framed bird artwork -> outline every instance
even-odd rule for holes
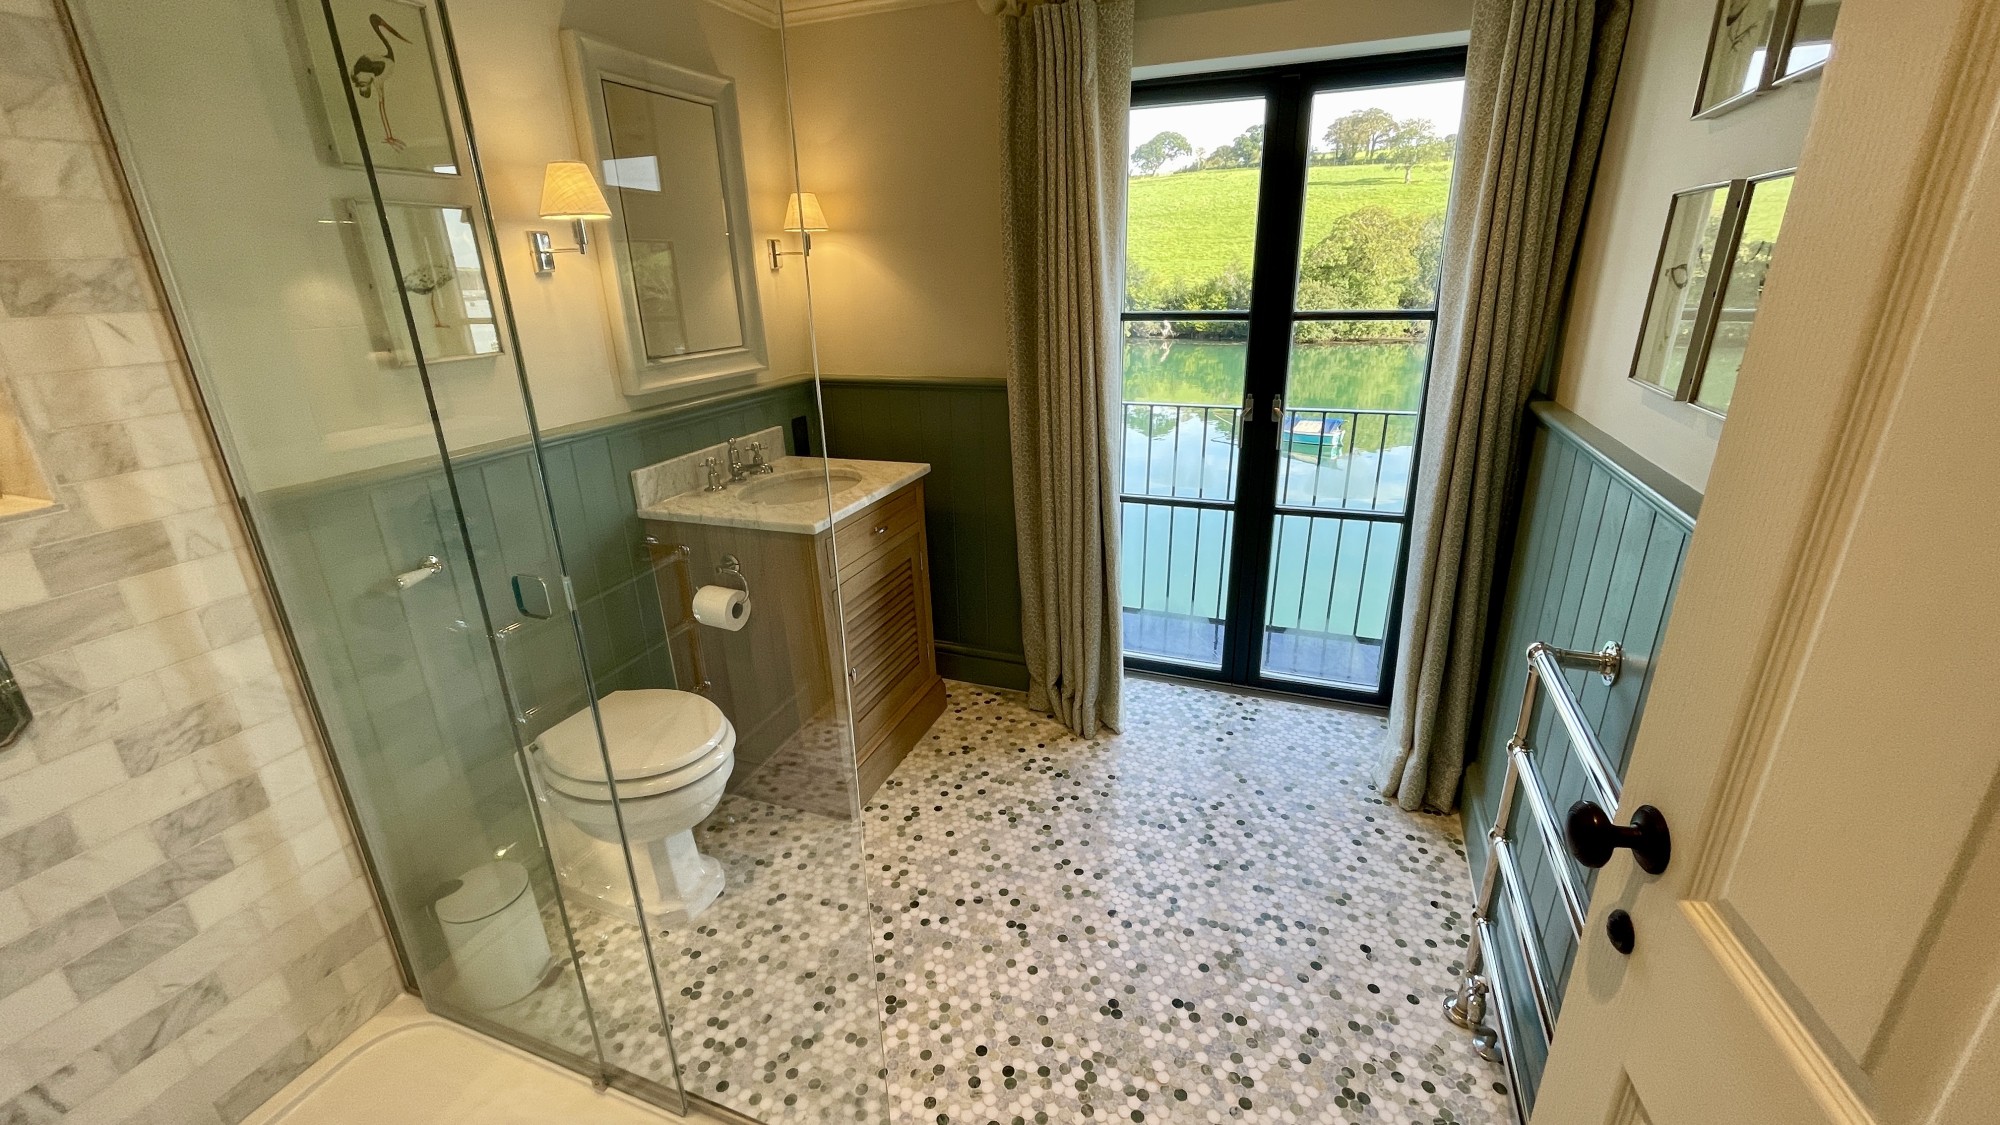
[[[378,171],[455,176],[460,166],[446,91],[433,36],[433,13],[427,3],[395,0],[300,0],[301,20],[310,49],[314,81],[324,108],[332,152],[338,163],[358,168],[369,162]]]

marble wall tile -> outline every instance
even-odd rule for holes
[[[104,148],[50,0],[0,0],[0,312],[0,491],[52,500],[43,512],[0,521],[0,641],[38,718],[0,764],[0,1125],[55,1119],[225,1125],[216,1104],[227,1099],[232,1123],[254,1106],[253,1092],[289,1077],[386,1002],[398,987],[372,896],[364,883],[278,636],[266,633],[255,564],[208,446],[192,393]]]
[[[105,313],[82,317],[88,337],[95,345],[101,364],[107,366],[173,362],[177,360],[176,349],[162,319],[149,313]]]
[[[79,829],[77,835],[89,847],[71,858],[25,879],[15,888],[27,913],[37,922],[49,921],[89,903],[165,858],[145,830],[128,831],[109,840],[94,843]]]
[[[55,866],[76,855],[82,848],[82,843],[68,817],[59,815],[0,838],[0,888],[11,887],[25,879]]]
[[[72,372],[106,365],[85,317],[40,317],[22,320],[0,319],[0,358],[17,377],[58,372]]]
[[[128,1069],[176,1040],[187,1030],[223,1007],[226,997],[219,983],[208,979],[188,989],[148,1013],[104,1042],[100,1049],[121,1069]]]
[[[81,641],[89,641],[115,634],[130,628],[133,620],[115,588],[98,587],[62,597],[0,613],[0,638],[5,638],[8,660],[27,660],[73,647]]]
[[[37,545],[30,553],[42,575],[43,584],[51,593],[62,594],[174,565],[178,561],[164,527],[155,522],[121,527],[90,535]]]
[[[211,839],[112,890],[106,897],[119,920],[128,925],[139,921],[175,903],[233,869],[234,863],[227,849],[220,840]]]
[[[133,249],[123,220],[123,203],[89,199],[30,199],[9,201],[14,221],[11,239],[0,245],[0,266],[25,263],[39,267],[16,274],[29,279],[27,291],[40,303],[17,302],[13,307],[24,310],[16,315],[36,316],[51,313],[136,310],[146,308],[149,296],[141,277],[129,276],[115,267],[49,268],[96,262],[124,262]],[[0,279],[8,277],[8,271],[0,267]],[[0,292],[5,292],[5,281],[0,280]]]
[[[16,375],[17,400],[32,427],[46,431],[169,414],[180,408],[173,382],[173,369],[162,363],[81,371],[59,371]]]
[[[8,995],[66,964],[78,950],[92,948],[115,937],[123,929],[109,903],[100,898],[0,948],[0,996]]]
[[[0,554],[0,612],[46,600],[48,593],[30,555],[24,551],[14,551]]]
[[[160,719],[132,729],[113,740],[126,771],[135,777],[235,735],[243,728],[232,698],[224,696],[212,698],[173,712]]]
[[[12,13],[0,13],[0,72],[40,79],[67,79],[72,75],[68,47],[58,28],[51,20],[32,18]]]
[[[34,729],[36,751],[43,761],[52,761],[83,748],[99,745],[140,724],[165,715],[168,709],[167,698],[154,678],[141,678],[72,698],[68,702],[40,711]],[[63,686],[86,690],[81,668],[63,672],[76,678],[63,680]],[[43,698],[23,684],[32,701]]]
[[[226,828],[268,807],[271,801],[259,777],[252,775],[196,800],[154,821],[151,830],[163,851],[170,856],[182,854]]]
[[[265,624],[260,613],[258,601],[248,594],[204,606],[198,611],[203,630],[211,645],[220,648],[263,633]]]
[[[0,137],[0,195],[23,199],[54,198],[78,200],[111,198],[99,170],[97,154],[85,145],[72,141],[9,137]]]
[[[151,307],[151,297],[145,279],[136,262],[123,256],[85,259],[39,259],[0,261],[0,307],[13,317],[32,317],[78,313],[139,311]]]
[[[88,1000],[144,968],[168,951],[184,943],[199,931],[188,908],[183,904],[176,904],[132,926],[116,937],[65,965],[63,973],[80,998]]]

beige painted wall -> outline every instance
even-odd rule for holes
[[[1637,7],[1579,256],[1572,307],[1563,337],[1555,399],[1697,490],[1704,487],[1723,422],[1684,403],[1676,403],[1628,381],[1649,279],[1662,234],[1669,200],[1673,192],[1706,183],[1792,167],[1800,155],[1818,84],[1811,80],[1781,88],[1713,121],[1691,121],[1689,114],[1705,51],[1713,0],[1643,0]]]
[[[821,196],[832,231],[816,239],[812,266],[815,331],[822,372],[832,376],[1003,377],[1007,364],[1000,231],[1000,35],[997,21],[982,14],[972,0],[789,27],[801,183]],[[1282,0],[1272,4],[1233,0],[1140,0],[1134,63],[1152,66],[1462,32],[1469,24],[1470,0],[1424,0],[1380,6],[1356,0]]]
[[[814,321],[821,369],[826,374],[998,377],[1005,374],[1006,346],[1001,246],[1000,27],[970,0],[789,28],[802,185],[820,196],[831,231],[815,239],[812,263]]]

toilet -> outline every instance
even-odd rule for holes
[[[633,919],[632,876],[636,876],[647,918],[658,926],[685,925],[714,903],[725,883],[720,862],[699,852],[691,832],[719,803],[734,763],[735,731],[718,707],[702,696],[676,690],[639,689],[612,692],[597,702],[605,739],[602,752],[589,708],[552,725],[531,747],[539,799],[544,802],[546,823],[564,892],[621,919]],[[608,755],[616,791],[615,806],[604,763]]]

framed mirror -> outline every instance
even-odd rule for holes
[[[601,256],[611,301],[622,388],[628,396],[648,395],[702,382],[752,377],[768,365],[758,293],[734,86],[730,80],[664,63],[566,30],[563,34],[584,158],[599,173],[611,214],[606,235],[612,252]]]
[[[1770,49],[1786,0],[1718,0],[1694,113],[1697,118],[1714,116],[1728,111],[1756,96],[1771,83]]]
[[[1841,0],[1718,0],[1693,113],[1696,119],[1718,116],[1733,110],[1776,86],[1817,73],[1830,57],[1832,33]]]
[[[1840,0],[1789,0],[1786,25],[1782,30],[1781,45],[1773,70],[1775,83],[1782,83],[1813,74],[1825,65],[1831,54],[1833,29],[1840,7]]]
[[[1726,414],[1758,309],[1791,192],[1793,172],[1786,169],[1745,181],[1742,191],[1743,200],[1725,248],[1723,262],[1714,287],[1718,295],[1706,351],[1693,366],[1693,379],[1689,399],[1696,407],[1719,415]]]
[[[1710,311],[1706,297],[1709,276],[1715,257],[1741,199],[1741,181],[1726,181],[1677,192],[1670,204],[1665,231],[1652,276],[1640,335],[1630,379],[1677,400],[1686,400],[1691,386],[1692,358],[1700,353],[1700,343],[1708,329],[1703,316]]]

